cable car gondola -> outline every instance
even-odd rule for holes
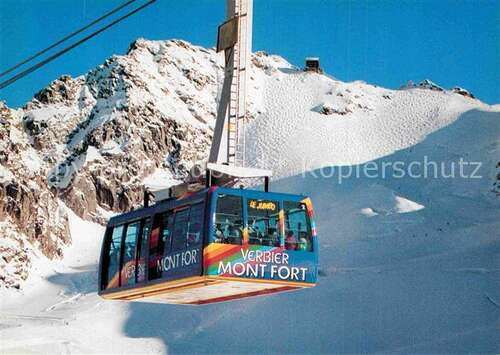
[[[99,295],[106,299],[156,302],[180,304],[203,304],[312,287],[316,285],[318,266],[318,244],[311,201],[306,196],[213,186],[179,199],[170,199],[111,218],[107,226],[101,253],[99,272]]]
[[[243,128],[247,117],[246,99],[247,69],[250,68],[253,0],[227,0],[227,20],[218,29],[217,51],[225,51],[225,72],[210,152],[206,165],[205,188],[201,186],[198,174],[193,174],[194,180],[169,189],[176,196],[185,196],[184,192],[192,191],[187,197],[170,198],[141,209],[110,218],[102,246],[99,270],[99,295],[107,299],[129,300],[185,304],[203,304],[312,287],[316,284],[318,269],[318,245],[311,201],[306,196],[268,192],[271,171],[245,166],[245,136]],[[234,183],[249,178],[264,178],[264,192],[230,188]]]

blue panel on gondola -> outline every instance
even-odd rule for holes
[[[268,193],[259,191],[218,188],[211,196],[211,202],[213,221],[209,226],[211,239],[204,251],[204,271],[206,275],[271,280],[283,282],[316,283],[318,268],[318,247],[316,231],[314,224],[312,206],[309,199],[303,196],[277,193]],[[241,212],[236,212],[241,204]],[[230,207],[225,209],[224,203]]]

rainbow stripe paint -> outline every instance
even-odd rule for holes
[[[230,277],[272,280],[285,282],[316,283],[316,264],[310,257],[310,252],[284,250],[284,247],[276,247],[256,245],[235,245],[214,243],[208,246],[204,250],[204,268],[206,275],[210,276],[225,277],[232,278]]]
[[[229,263],[227,262],[236,263],[245,262],[245,251],[264,251],[272,253],[281,253],[285,249],[282,247],[271,247],[255,245],[248,246],[221,244],[214,243],[205,248],[204,253],[204,267],[207,271],[207,275],[218,275],[217,269],[220,262]],[[249,262],[255,264],[255,261]]]

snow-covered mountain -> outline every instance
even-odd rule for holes
[[[7,352],[145,353],[154,352],[315,352],[498,352],[495,326],[499,313],[498,285],[499,175],[500,107],[483,104],[462,88],[445,90],[428,80],[393,91],[360,82],[345,83],[328,76],[303,72],[279,57],[261,53],[253,54],[249,99],[250,118],[246,130],[246,162],[251,165],[274,170],[273,189],[311,195],[315,206],[321,246],[321,276],[319,286],[311,290],[197,308],[102,301],[96,295],[97,259],[105,220],[112,214],[141,204],[143,185],[168,185],[184,178],[192,165],[207,156],[222,76],[222,58],[213,51],[178,40],[164,41],[136,40],[124,56],[114,56],[84,76],[75,79],[65,76],[51,83],[21,109],[0,106],[0,283],[1,287],[0,350]]]

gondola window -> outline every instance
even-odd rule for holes
[[[187,234],[189,217],[189,209],[187,208],[176,212],[172,238],[172,252],[176,252],[185,249],[186,245]]]
[[[186,237],[187,248],[194,246],[196,246],[200,244],[202,240],[202,231],[204,216],[204,203],[199,203],[192,206],[190,212],[188,230]]]
[[[131,285],[135,283],[136,265],[136,247],[137,239],[139,234],[141,221],[137,221],[128,225],[127,228],[124,243],[122,270],[121,277],[122,275],[121,285]]]
[[[285,247],[287,250],[308,251],[312,251],[311,228],[310,221],[305,204],[300,202],[296,202],[284,201],[285,225]]]
[[[149,244],[150,245],[149,268],[149,279],[151,280],[163,277],[162,276],[162,271],[157,266],[158,261],[171,252],[172,240],[172,234],[174,222],[174,213],[169,211],[160,215],[155,216]]]
[[[235,244],[242,245],[243,217],[242,198],[238,196],[219,194],[217,200],[214,231],[214,241],[218,243]]]
[[[249,243],[255,245],[280,246],[279,219],[279,206],[277,201],[265,200],[248,199],[247,203],[248,213],[248,221]]]
[[[138,255],[139,255],[137,263],[137,282],[144,282],[146,273],[145,271],[146,265],[147,249],[148,237],[149,233],[150,219],[148,218],[142,222],[142,230],[140,239],[139,244],[139,248]]]
[[[114,227],[111,237],[108,252],[108,270],[106,283],[106,289],[111,288],[118,287],[118,277],[120,270],[120,261],[121,243],[124,225]]]

